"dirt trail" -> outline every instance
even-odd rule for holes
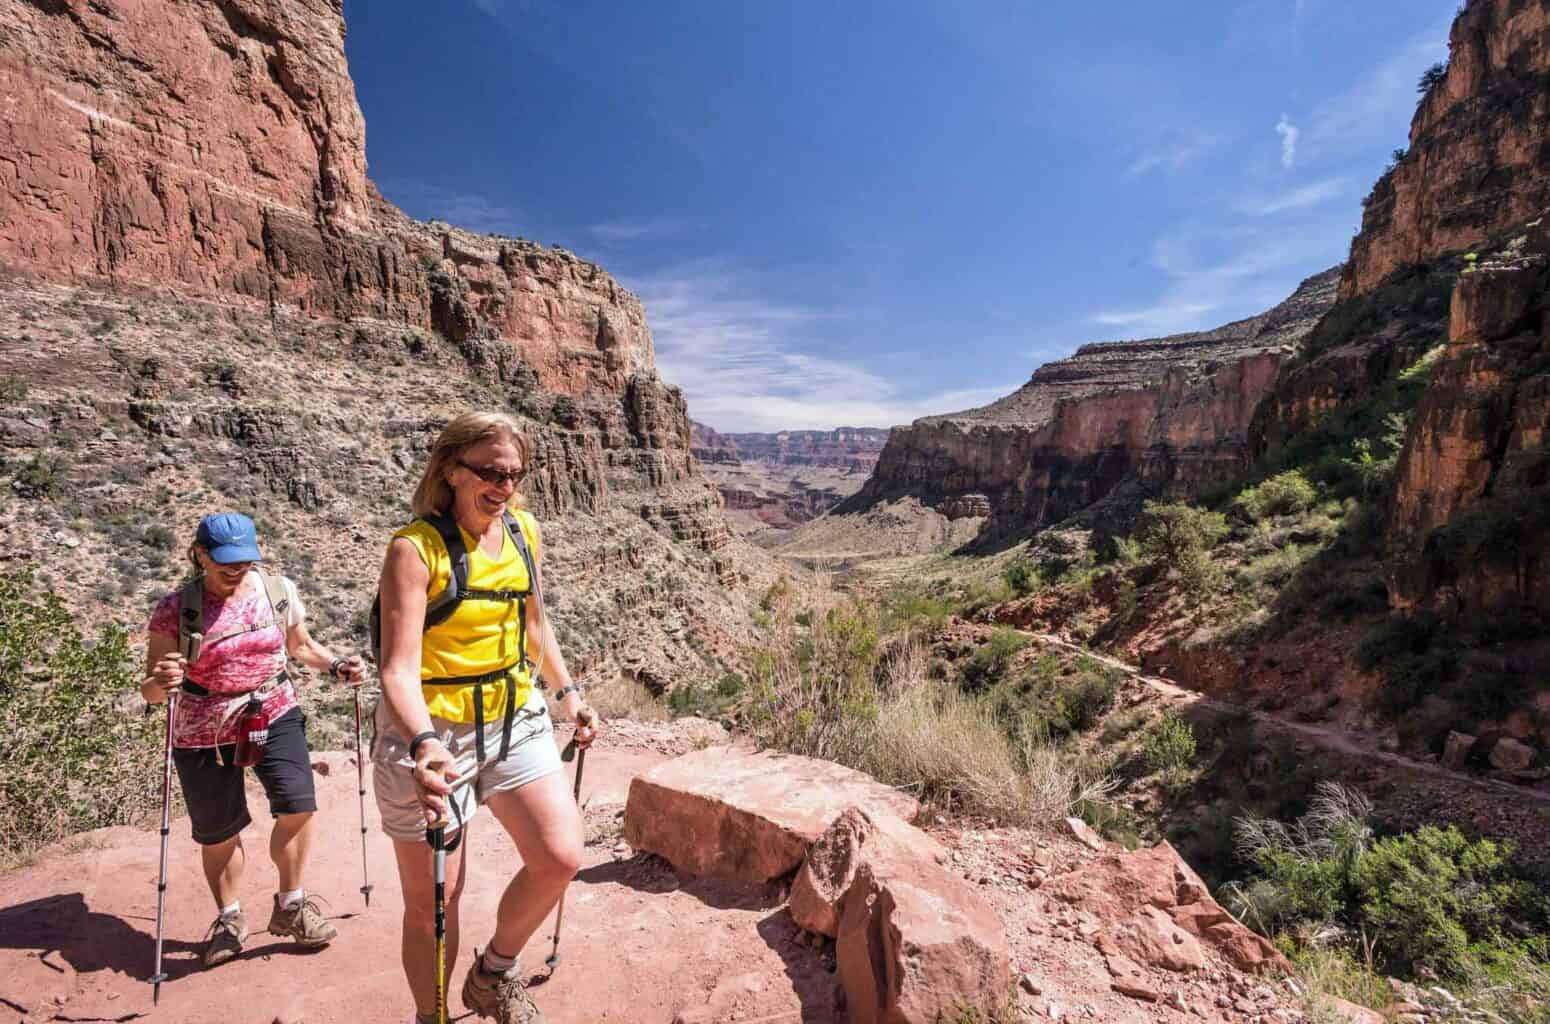
[[[277,1018],[314,1024],[410,1021],[413,1009],[399,966],[401,904],[390,842],[379,830],[368,791],[368,853],[374,890],[371,908],[363,908],[355,768],[351,753],[314,755],[330,769],[318,777],[319,829],[308,874],[308,889],[326,899],[340,937],[323,951],[307,952],[263,934],[275,878],[265,853],[270,826],[260,790],[248,790],[256,822],[243,835],[250,862],[241,895],[253,933],[241,958],[210,971],[199,970],[194,953],[215,913],[185,819],[174,822],[165,935],[167,981],[153,1012],[150,984],[155,924],[158,836],[154,830],[106,829],[73,838],[0,879],[0,1021],[148,1021],[269,1024]],[[558,975],[532,991],[553,1024],[610,1021],[666,1024],[691,1007],[693,1020],[836,1022],[833,958],[808,947],[774,893],[755,887],[680,878],[660,860],[616,854],[617,822],[631,777],[668,757],[655,746],[616,738],[589,754],[584,778],[589,840],[580,874],[568,894]],[[449,967],[452,1010],[463,1014],[459,992],[473,944],[486,941],[500,892],[519,863],[513,845],[486,814],[470,826],[469,876],[463,901],[464,938],[458,964]],[[525,971],[539,972],[551,945],[552,915],[523,956]]]
[[[1291,721],[1273,714],[1208,697],[1155,676],[1148,675],[1131,665],[1049,634],[1017,630],[1039,642],[1081,654],[1125,673],[1158,693],[1178,702],[1226,712],[1249,715],[1257,722],[1304,738],[1326,749],[1406,770],[1444,779],[1456,784],[1532,802],[1550,805],[1550,792],[1451,770],[1432,762],[1416,760],[1399,754],[1376,750],[1357,736],[1324,726]]]

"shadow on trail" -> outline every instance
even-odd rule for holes
[[[665,860],[652,854],[639,854],[626,860],[596,865],[582,870],[576,876],[576,881],[586,884],[616,884],[648,895],[680,891],[715,909],[749,910],[774,909],[784,902],[780,887],[774,884],[758,884],[684,875],[680,873]]]
[[[795,922],[786,908],[782,907],[761,920],[756,927],[762,939],[783,961],[785,973],[800,1001],[801,1021],[826,1024],[837,1019],[836,993],[837,987],[836,977],[830,970],[825,957],[805,944],[806,934]]]
[[[80,891],[41,898],[0,909],[0,948],[36,951],[39,963],[61,975],[111,971],[144,980],[154,972],[154,918],[144,918],[144,930],[122,917],[91,911]],[[164,934],[163,947],[163,969],[170,983],[204,969],[197,959],[204,935],[192,941]],[[269,935],[255,928],[237,960],[276,954],[309,955],[321,951],[284,939],[257,944]],[[20,1005],[14,997],[21,993],[0,993],[0,1004],[14,1009]],[[121,1021],[134,1019],[139,1013],[124,1017],[99,1019]],[[356,915],[348,914],[334,918],[339,921]]]

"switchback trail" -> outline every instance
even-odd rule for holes
[[[1041,643],[1084,655],[1122,672],[1174,701],[1230,713],[1248,715],[1256,722],[1306,739],[1324,748],[1362,759],[1447,780],[1451,783],[1550,806],[1550,792],[1540,789],[1450,770],[1437,763],[1417,760],[1398,754],[1374,749],[1351,734],[1319,725],[1290,721],[1273,714],[1207,696],[1143,672],[1136,667],[1049,634],[1017,630]]]

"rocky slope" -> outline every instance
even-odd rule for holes
[[[1464,251],[1529,220],[1550,204],[1550,150],[1544,145],[1543,126],[1550,117],[1550,5],[1542,0],[1469,0],[1453,23],[1447,72],[1425,94],[1415,114],[1405,155],[1373,188],[1341,282],[1342,300],[1369,292],[1403,266],[1427,263],[1447,253]]]
[[[344,57],[342,8],[337,0],[0,0],[0,89],[9,99],[0,166],[0,266],[8,271],[0,314],[0,370],[8,389],[0,449],[11,484],[3,511],[12,549],[50,569],[59,563],[58,529],[92,550],[115,550],[133,517],[153,508],[180,545],[199,511],[227,504],[258,511],[297,558],[348,558],[329,594],[344,628],[365,603],[387,528],[402,517],[413,470],[440,424],[464,407],[508,408],[524,419],[535,447],[527,498],[554,538],[553,596],[567,602],[581,661],[601,671],[630,670],[663,681],[713,666],[715,650],[731,650],[747,623],[733,585],[740,572],[716,492],[695,467],[683,397],[659,378],[643,306],[594,263],[531,243],[412,221],[381,198],[365,175],[364,126]],[[141,619],[146,592],[165,583],[128,567],[114,580],[72,580],[66,590],[115,592],[93,610]]]
[[[1208,331],[1153,340],[1086,345],[1070,358],[1042,366],[1021,389],[987,407],[925,419],[894,430],[865,489],[838,511],[853,512],[909,494],[951,517],[989,516],[996,527],[1029,527],[1057,521],[1105,496],[1127,477],[1137,475],[1159,493],[1192,494],[1230,477],[1247,464],[1247,432],[1256,407],[1275,381],[1277,372],[1333,301],[1338,269],[1306,280],[1288,300],[1265,314]]]

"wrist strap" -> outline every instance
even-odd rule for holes
[[[345,664],[348,659],[343,657],[335,657],[331,663],[328,670],[328,674],[334,678],[338,678],[341,666]]]
[[[421,745],[428,740],[436,739],[436,732],[428,730],[420,733],[411,739],[409,746],[409,756],[412,761],[417,761],[417,754]]]
[[[572,683],[558,690],[554,696],[555,701],[561,701],[572,692],[579,694],[583,693],[581,688],[578,684]]]

